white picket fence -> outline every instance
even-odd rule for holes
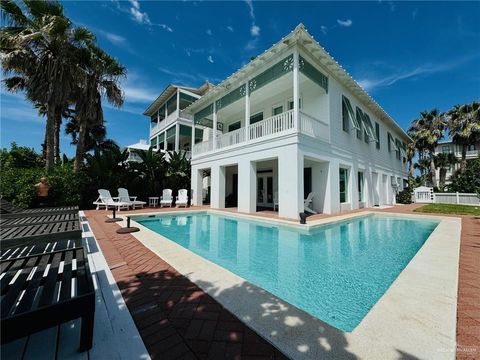
[[[433,188],[427,187],[420,187],[413,190],[414,191],[413,199],[415,203],[433,203],[452,204],[473,205],[480,206],[480,199],[476,193],[434,193]]]

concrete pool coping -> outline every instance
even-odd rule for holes
[[[341,215],[310,222],[312,226],[335,222],[369,214],[413,218],[438,219],[440,223],[410,262],[361,322],[351,333],[341,331],[308,314],[225,269],[197,255],[157,233],[135,222],[141,231],[132,235],[182,274],[187,277],[286,355],[296,359],[331,358],[371,358],[394,359],[405,357],[451,359],[455,357],[456,343],[456,318],[458,267],[461,226],[461,219],[450,217],[388,213],[366,211],[360,213]],[[162,215],[201,212],[218,213],[227,216],[237,216],[235,214],[214,210],[201,209],[181,211],[144,213],[139,216],[154,214]],[[276,219],[268,219],[269,223],[285,224],[291,226],[292,222]],[[237,215],[265,222],[264,218],[241,214]]]

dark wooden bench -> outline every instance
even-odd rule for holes
[[[4,199],[0,199],[0,211],[2,218],[10,217],[29,216],[33,214],[53,214],[78,212],[79,210],[78,206],[64,206],[54,207],[34,208],[26,209],[20,208],[14,205],[8,201]]]
[[[3,216],[0,219],[0,227],[9,227],[16,226],[37,224],[46,223],[50,223],[64,221],[79,220],[78,212],[73,213],[45,214],[32,214],[29,216],[11,216],[7,217]]]
[[[83,246],[69,249],[56,251],[43,254],[20,257],[0,261],[1,275],[1,342],[6,343],[31,334],[66,322],[74,319],[81,318],[81,326],[80,351],[85,351],[92,348],[95,305],[95,295],[93,283],[86,252]]]
[[[0,226],[0,245],[5,248],[14,247],[31,244],[42,241],[49,240],[64,239],[68,238],[73,239],[77,239],[81,238],[82,231],[79,220],[64,221],[49,223],[32,224],[15,226]]]
[[[0,248],[0,260],[6,260],[29,256],[34,255],[38,255],[55,251],[70,249],[83,246],[83,240],[78,238],[74,239],[68,239],[53,240],[49,240],[38,242],[34,244],[10,248]]]

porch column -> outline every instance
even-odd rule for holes
[[[304,161],[303,156],[296,146],[287,147],[283,148],[278,158],[278,185],[279,207],[279,216],[292,219],[299,219],[299,213],[304,211],[304,196],[303,192],[304,184],[304,175],[303,177]]]
[[[243,160],[243,158],[238,164],[238,212],[256,212],[256,162],[253,162],[247,159]]]
[[[298,132],[300,131],[299,102],[299,56],[297,47],[295,47],[293,54],[293,116],[295,128]]]
[[[179,142],[180,130],[180,126],[178,122],[177,122],[175,126],[176,127],[175,132],[175,152],[179,152],[179,146],[180,146]]]
[[[249,127],[250,125],[250,96],[249,85],[249,81],[247,81],[245,85],[246,86],[245,105],[245,125],[246,137],[246,141],[247,143],[250,139]]]
[[[160,117],[159,112],[160,108],[158,109],[157,110],[157,126],[160,122]]]
[[[191,133],[191,144],[190,149],[192,157],[194,153],[194,151],[193,153],[195,142],[195,124],[194,120],[192,120]]]
[[[203,170],[199,169],[195,167],[192,167],[191,172],[191,199],[192,205],[197,206],[202,205],[202,200],[203,192],[202,194],[203,186]]]
[[[167,151],[167,143],[166,132],[167,134],[166,129],[163,133],[164,140],[163,138],[164,146],[164,151]]]
[[[216,140],[217,136],[217,120],[216,105],[216,101],[213,101],[213,129],[212,134],[213,132],[213,137],[212,142],[213,140],[212,149],[215,150],[216,150],[217,146]]]
[[[339,168],[339,164],[337,160],[332,159],[329,164],[329,170],[327,184],[327,188],[325,200],[325,212],[329,214],[336,213],[340,212],[340,201]]]
[[[211,207],[216,209],[225,208],[225,167],[220,166],[216,165],[211,167]]]

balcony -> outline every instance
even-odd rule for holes
[[[223,134],[217,136],[214,150],[213,138],[194,145],[193,150],[193,156],[195,156],[220,150],[231,149],[247,144],[251,144],[267,140],[274,141],[281,136],[289,134],[300,133],[329,143],[330,135],[328,122],[318,119],[304,112],[300,111],[299,116],[299,126],[297,127],[295,123],[293,110],[289,110],[245,127]]]

